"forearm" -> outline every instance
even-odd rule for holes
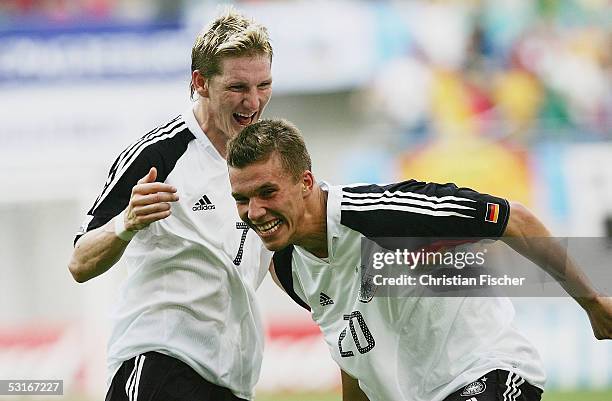
[[[69,265],[69,269],[73,277],[76,281],[81,283],[102,274],[108,270],[120,259],[128,244],[128,242],[121,239],[115,234],[114,223],[114,218],[103,226],[84,234],[76,243]]]
[[[510,219],[504,235],[504,241],[518,252],[538,265],[559,282],[559,283],[582,307],[599,295],[586,276],[578,267],[567,252],[566,248],[555,239],[541,222],[525,208],[519,204],[513,203],[510,212]]]

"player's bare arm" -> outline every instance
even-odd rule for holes
[[[156,168],[152,167],[146,176],[142,177],[133,188],[129,203],[125,211],[114,218],[104,225],[85,234],[77,241],[69,264],[69,269],[74,279],[78,282],[84,282],[102,274],[111,268],[121,257],[129,242],[128,238],[136,232],[145,228],[153,222],[166,218],[171,215],[170,203],[179,200],[175,188],[168,184],[156,182],[157,174]],[[117,226],[128,235],[118,235]],[[117,219],[123,219],[118,225]]]
[[[509,222],[504,233],[504,240],[514,249],[541,267],[558,281],[563,287],[582,307],[588,314],[594,334],[597,339],[612,339],[612,298],[604,296],[598,293],[581,270],[558,242],[551,238],[549,242],[542,239],[549,238],[551,234],[538,218],[522,205],[515,202],[511,203]]]

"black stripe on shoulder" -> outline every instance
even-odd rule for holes
[[[169,174],[173,171],[176,164],[186,151],[189,143],[191,140],[195,139],[195,137],[185,124],[174,136],[166,138],[159,138],[157,142],[148,145],[145,151],[148,155],[149,159],[158,161],[159,165],[155,166],[158,170],[158,176],[156,181],[161,182],[165,182]]]
[[[116,159],[110,169],[105,188],[115,180],[117,174],[121,172],[125,166],[131,164],[136,156],[151,143],[159,138],[162,138],[176,131],[176,127],[180,130],[186,125],[179,115],[168,122],[153,129],[123,150]],[[103,191],[100,196],[101,197],[106,193]]]
[[[460,188],[453,183],[439,184],[410,180],[383,186],[375,185],[363,185],[342,188],[341,213],[341,224],[361,233],[368,238],[387,237],[456,237],[497,238],[503,233],[508,215],[507,203],[504,199],[485,194],[466,188]]]
[[[151,167],[157,167],[157,182],[164,182],[175,167],[176,163],[186,151],[189,143],[195,137],[184,123],[177,123],[176,119],[172,121],[176,124],[173,129],[161,135],[156,135],[148,138],[142,137],[137,147],[130,146],[132,154],[127,160],[123,151],[110,169],[108,178],[101,193],[88,213],[92,217],[84,231],[80,230],[79,235],[104,225],[123,210],[128,204],[133,186],[137,184],[138,180],[147,174]]]
[[[175,127],[183,123],[181,119],[181,114],[171,120],[165,124],[161,125],[150,131],[144,135],[128,147],[121,153],[117,159],[116,163],[118,164],[127,159],[136,151],[138,147],[143,145],[148,141],[163,134],[171,131]]]
[[[298,297],[293,288],[292,263],[293,245],[289,245],[288,247],[274,253],[273,257],[274,269],[277,276],[284,290],[295,302],[310,312],[310,308],[302,299]]]

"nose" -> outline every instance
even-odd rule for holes
[[[266,212],[265,208],[259,200],[252,198],[249,201],[247,217],[248,215],[249,221],[256,222],[264,216],[265,216]]]
[[[258,88],[252,88],[246,92],[244,97],[243,100],[243,105],[249,110],[259,110],[260,101],[259,96],[257,89]]]

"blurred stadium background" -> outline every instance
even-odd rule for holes
[[[411,176],[423,180],[448,181],[525,202],[560,236],[612,237],[612,6],[609,0],[267,1],[234,1],[236,7],[268,26],[274,44],[274,94],[266,115],[291,119],[303,130],[314,157],[315,174],[335,183],[362,181],[386,182]],[[216,2],[189,0],[0,0],[0,171],[0,222],[0,379],[64,379],[66,400],[100,400],[105,390],[104,351],[109,328],[108,311],[125,272],[120,266],[87,284],[74,284],[66,268],[75,231],[104,182],[109,163],[122,148],[157,124],[187,108],[190,50],[195,33],[216,14]],[[548,371],[549,400],[612,400],[612,343],[593,340],[586,316],[571,299],[516,299],[517,323],[540,350]],[[337,400],[339,374],[308,315],[293,305],[267,280],[259,291],[268,326],[268,340],[259,392],[277,400]]]

